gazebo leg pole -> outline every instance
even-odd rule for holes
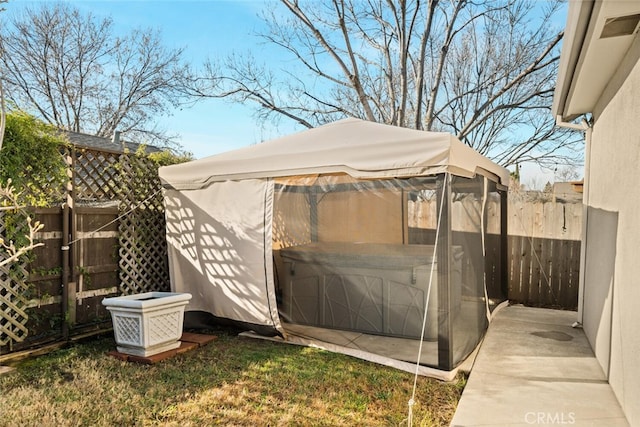
[[[439,227],[436,260],[437,258],[438,281],[438,367],[446,371],[453,369],[453,328],[451,315],[452,309],[452,293],[450,276],[451,260],[451,241],[452,237],[451,228],[451,177],[448,173],[443,176],[439,190],[438,201],[442,200],[442,206],[438,206],[438,212],[442,209]],[[442,191],[446,192],[443,198]]]

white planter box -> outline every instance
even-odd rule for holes
[[[193,295],[186,293],[156,292],[149,292],[140,294],[103,299],[102,303],[111,313],[117,347],[118,352],[133,355],[146,357],[179,347],[184,319],[184,309]]]

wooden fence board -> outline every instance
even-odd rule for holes
[[[520,286],[523,294],[527,300],[531,299],[531,287],[535,286],[531,269],[532,268],[533,254],[533,245],[531,240],[521,236],[520,238],[521,242],[521,275],[521,281]]]
[[[568,258],[570,255],[570,246],[571,242],[564,240],[566,241],[559,241],[557,245],[558,249],[556,253],[557,268],[555,270],[559,284],[558,283],[557,290],[558,300],[563,306],[567,304],[567,300],[571,293],[568,288],[570,284],[569,282],[568,267]],[[577,297],[576,302],[577,304]]]
[[[542,301],[543,297],[543,280],[541,272],[541,265],[544,261],[540,258],[542,254],[543,246],[544,246],[540,240],[536,239],[530,239],[530,259],[531,279],[529,293],[529,300],[535,300]]]
[[[560,243],[559,241],[551,240],[550,242],[548,256],[554,262],[550,262],[546,265],[547,269],[547,273],[549,280],[549,294],[546,303],[550,305],[554,298],[560,301],[559,276],[556,270],[560,270],[562,262],[558,255]]]
[[[508,295],[520,299],[522,298],[520,285],[521,281],[520,278],[521,274],[520,267],[520,257],[517,255],[521,253],[520,243],[520,239],[509,238],[508,253],[509,272],[508,277],[509,281],[508,286]]]
[[[568,260],[567,258],[570,254],[569,248],[570,242],[566,241],[561,241],[556,245],[558,249],[555,256],[557,267],[554,271],[558,282],[557,291],[558,299],[563,305],[566,304],[567,297],[570,293],[569,289],[565,289],[569,286],[568,278],[569,280],[568,269]],[[566,281],[568,283],[564,286],[561,285]]]

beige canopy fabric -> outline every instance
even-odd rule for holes
[[[272,184],[267,180],[229,181],[206,189],[182,191],[165,189],[165,205],[170,279],[173,292],[190,292],[193,296],[187,309],[191,311],[204,311],[219,317],[264,326],[279,328],[272,274],[264,274],[272,269],[270,216],[265,216],[265,212],[272,207]]]
[[[160,168],[160,176],[164,186],[180,190],[203,188],[213,182],[247,179],[330,173],[346,173],[356,178],[410,177],[447,172],[471,178],[480,170],[488,171],[493,179],[504,185],[508,185],[509,172],[478,153],[448,133],[420,131],[350,118],[255,145],[186,163]]]

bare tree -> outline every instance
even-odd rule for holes
[[[2,148],[6,124],[6,112],[5,103],[4,90],[2,82],[2,75],[0,72],[0,151]]]
[[[3,78],[2,77],[2,73],[0,69],[0,149],[1,151],[4,138],[6,118],[5,100],[4,91],[4,87],[2,83]],[[8,0],[0,0],[0,5],[5,4]],[[6,11],[5,10],[1,5],[0,8],[0,12]]]
[[[223,63],[206,63],[206,76],[194,80],[191,93],[198,96],[229,98],[239,102],[256,102],[258,116],[266,121],[285,117],[308,128],[347,116],[418,129],[449,131],[483,154],[506,166],[525,161],[534,161],[545,164],[574,163],[580,156],[579,138],[554,128],[550,107],[559,57],[559,44],[563,35],[560,29],[554,30],[553,19],[562,3],[515,0],[329,0],[310,2],[279,0],[278,6],[267,9],[262,16],[269,29],[262,36],[270,44],[282,48],[292,60],[281,62],[280,69],[272,69],[258,63],[250,56],[233,55]]]
[[[0,56],[7,97],[16,107],[37,115],[45,121],[64,129],[109,137],[118,129],[130,140],[154,143],[170,142],[172,137],[155,126],[155,118],[167,113],[181,101],[182,93],[179,89],[186,75],[187,67],[182,61],[182,49],[167,49],[162,45],[159,34],[151,30],[136,30],[122,37],[114,36],[111,19],[99,19],[90,14],[83,14],[77,9],[65,3],[58,2],[25,9],[23,14],[11,18],[7,24],[3,23],[0,35]]]
[[[565,166],[554,169],[554,182],[567,182],[576,181],[580,179],[580,174],[578,170],[569,166]]]

